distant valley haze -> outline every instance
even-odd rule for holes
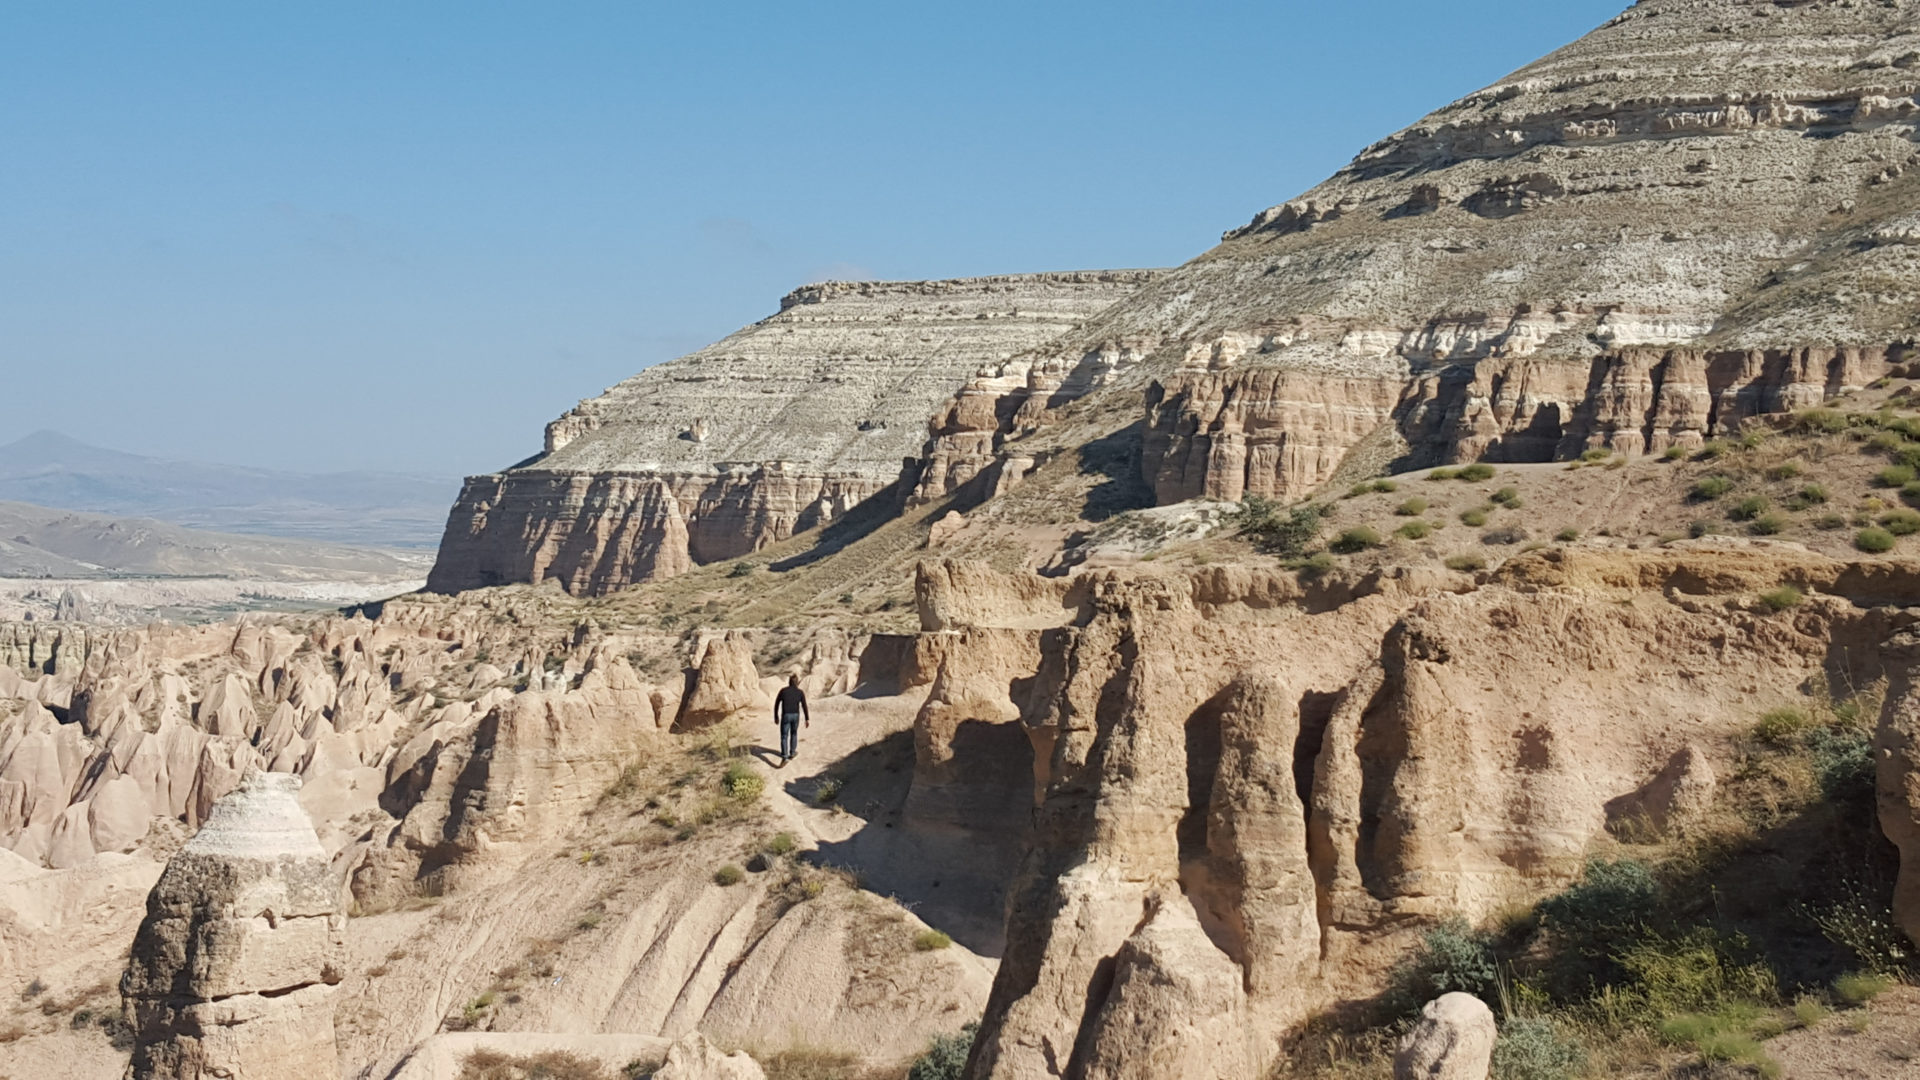
[[[438,542],[448,506],[458,488],[458,478],[363,471],[320,474],[278,471],[237,464],[170,460],[99,447],[51,430],[39,430],[0,446],[0,502],[25,503],[55,509],[156,520],[199,529],[391,548],[427,548]]]

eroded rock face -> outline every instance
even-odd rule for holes
[[[1702,751],[1776,702],[1796,700],[1808,678],[1868,683],[1882,675],[1881,646],[1897,621],[1882,605],[1920,583],[1910,569],[1842,563],[1788,549],[1681,547],[1643,552],[1560,549],[1518,555],[1470,593],[1413,575],[1314,585],[1342,597],[1326,607],[1292,575],[1245,567],[1081,572],[1069,588],[1022,585],[982,567],[922,568],[924,632],[912,667],[937,656],[933,686],[916,724],[917,768],[908,824],[960,828],[967,818],[947,808],[1006,804],[1014,759],[981,776],[955,751],[957,732],[1024,729],[1036,786],[1026,857],[1007,888],[1006,946],[970,1069],[976,1078],[1179,1074],[1146,1048],[1203,1045],[1177,1059],[1215,1075],[1262,1075],[1287,1031],[1317,1009],[1374,994],[1419,927],[1459,914],[1473,920],[1564,888],[1628,802],[1666,828],[1682,828],[1711,802],[1715,766]],[[1828,597],[1785,621],[1689,596],[1762,591],[1786,580]]]
[[[916,494],[935,500],[984,475],[996,489],[1034,464],[1110,437],[1138,446],[1143,478],[1161,504],[1197,496],[1302,498],[1357,454],[1361,473],[1470,460],[1533,462],[1570,458],[1591,447],[1646,454],[1735,432],[1752,416],[1807,407],[1910,362],[1920,308],[1913,143],[1920,87],[1902,60],[1916,45],[1912,13],[1900,7],[1799,2],[1756,11],[1734,0],[1644,0],[1588,35],[1368,148],[1323,184],[1227,233],[1218,247],[1157,278],[1080,328],[982,374],[939,410]]]
[[[343,977],[345,920],[338,907],[338,888],[314,829],[296,797],[298,778],[256,771],[232,793],[219,800],[198,834],[172,858],[148,897],[147,914],[136,936],[121,990],[138,1039],[129,1074],[137,1080],[196,1080],[231,1077],[293,1080],[337,1074],[331,987]]]
[[[696,353],[653,367],[582,404],[548,427],[545,453],[523,467],[469,479],[452,511],[429,588],[444,592],[552,578],[573,594],[598,594],[739,556],[840,517],[884,491],[903,498],[925,440],[928,417],[978,369],[1021,353],[1077,325],[1151,278],[1147,271],[1020,275],[936,282],[821,284],[794,291],[778,313]]]

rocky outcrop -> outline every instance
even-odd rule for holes
[[[1872,682],[1892,621],[1884,609],[1920,582],[1911,569],[1842,563],[1786,549],[1679,548],[1640,553],[1575,549],[1519,555],[1469,593],[1410,575],[1321,585],[1337,603],[1303,591],[1293,575],[1244,567],[1080,572],[1066,602],[1055,584],[1024,585],[981,567],[924,567],[919,578],[928,628],[915,652],[939,657],[931,691],[916,723],[915,827],[963,828],[966,818],[941,809],[1010,802],[1004,778],[1024,772],[1012,754],[977,772],[994,728],[1023,729],[1036,789],[1029,825],[980,818],[992,835],[1027,834],[1027,852],[1007,890],[1006,949],[973,1058],[972,1076],[1179,1075],[1146,1048],[1188,1046],[1176,1060],[1225,1075],[1260,1075],[1290,1028],[1316,1010],[1375,994],[1415,928],[1458,914],[1473,920],[1562,888],[1625,808],[1679,829],[1711,801],[1715,768],[1701,749],[1777,702],[1797,700],[1808,678]],[[1789,622],[1689,596],[1762,592],[1787,581],[1824,596]],[[977,730],[965,757],[953,753],[968,728]],[[1513,679],[1515,655],[1528,656],[1524,680]],[[1623,596],[1669,598],[1623,607]],[[969,611],[996,625],[963,625]]]
[[[292,1080],[337,1074],[331,987],[343,977],[345,919],[338,909],[338,889],[310,820],[296,798],[298,778],[255,772],[237,790],[218,801],[205,825],[171,861],[152,890],[121,987],[137,1039],[129,1075],[137,1080],[194,1080],[230,1076]]]
[[[807,529],[834,521],[885,491],[904,497],[934,409],[984,365],[996,364],[1067,331],[1151,278],[1148,271],[1020,275],[936,282],[832,283],[805,287],[786,297],[779,313],[698,352],[654,367],[585,402],[549,426],[544,454],[507,472],[470,478],[453,509],[428,588],[441,592],[552,579],[574,594],[596,594],[683,572],[692,566],[740,557]]]
[[[1417,1025],[1402,1038],[1394,1060],[1394,1080],[1487,1080],[1498,1031],[1494,1016],[1486,1004],[1470,994],[1451,992],[1424,1005]]]
[[[724,1053],[698,1032],[692,1032],[677,1041],[669,1048],[663,1066],[652,1074],[658,1080],[765,1080],[765,1073],[754,1059],[744,1052]]]
[[[678,716],[673,722],[674,731],[682,731],[710,726],[757,709],[764,713],[771,709],[771,701],[761,689],[750,640],[744,634],[730,632],[710,638],[701,657],[689,690],[682,701]]]
[[[1776,6],[1766,18],[1719,0],[1647,0],[1573,44],[1379,142],[1314,190],[1262,212],[1212,250],[1157,278],[1080,328],[975,380],[937,413],[916,494],[937,499],[972,483],[998,491],[1040,463],[1109,438],[1135,445],[1156,502],[1256,494],[1300,499],[1357,455],[1360,473],[1458,461],[1548,462],[1598,447],[1638,455],[1734,433],[1751,417],[1805,407],[1872,380],[1906,360],[1920,331],[1920,289],[1913,274],[1916,84],[1901,65],[1912,26],[1897,8],[1805,3]],[[1053,383],[1028,372],[1089,372]]]

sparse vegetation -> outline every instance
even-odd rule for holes
[[[1661,460],[1667,462],[1676,462],[1684,459],[1687,455],[1685,448],[1677,445],[1667,447],[1661,456]]]
[[[1518,509],[1524,504],[1517,487],[1508,486],[1500,489],[1491,496],[1491,501],[1509,509]]]
[[[1587,463],[1595,463],[1604,462],[1613,456],[1612,451],[1604,448],[1591,448],[1581,452],[1580,461]]]
[[[1474,553],[1463,553],[1450,556],[1444,560],[1444,565],[1449,569],[1461,572],[1473,572],[1484,570],[1487,564],[1485,557]]]
[[[1471,527],[1480,527],[1486,524],[1489,516],[1487,508],[1472,508],[1458,514],[1460,522]]]
[[[1915,470],[1911,467],[1904,465],[1897,465],[1884,468],[1876,474],[1875,481],[1879,486],[1889,488],[1901,488],[1915,481]]]
[[[1369,526],[1356,526],[1343,531],[1329,546],[1332,551],[1342,554],[1352,554],[1379,546],[1382,541],[1380,534]]]
[[[1753,495],[1740,500],[1728,514],[1732,520],[1741,521],[1748,521],[1753,519],[1770,508],[1771,503],[1765,496]]]
[[[1843,1005],[1856,1008],[1866,1005],[1893,986],[1895,980],[1883,974],[1856,972],[1848,972],[1836,978],[1833,984],[1833,991],[1836,998]]]
[[[743,561],[734,563],[729,570],[727,577],[737,579],[751,576],[756,571],[751,564]]]
[[[1580,1075],[1586,1064],[1586,1052],[1579,1039],[1564,1033],[1553,1020],[1542,1017],[1514,1017],[1503,1026],[1493,1052],[1491,1074],[1494,1080],[1571,1080]]]
[[[963,1075],[967,1058],[978,1029],[978,1023],[970,1022],[956,1034],[936,1036],[926,1052],[913,1062],[907,1073],[907,1080],[959,1080]]]
[[[1430,504],[1426,499],[1416,496],[1403,501],[1396,509],[1395,513],[1400,516],[1416,517],[1425,513],[1428,509]]]
[[[1856,548],[1867,553],[1883,553],[1891,550],[1895,545],[1896,539],[1892,533],[1882,528],[1869,527],[1859,531],[1855,536],[1854,543]]]
[[[1416,520],[1404,523],[1396,529],[1394,535],[1403,538],[1411,540],[1421,540],[1426,538],[1433,532],[1433,525],[1429,522],[1422,520]]]
[[[1920,511],[1902,508],[1890,511],[1879,518],[1879,525],[1894,536],[1905,536],[1920,532]]]
[[[1457,474],[1458,479],[1469,482],[1482,482],[1492,479],[1496,473],[1495,468],[1491,465],[1481,462],[1476,462],[1460,468]]]
[[[1762,513],[1748,524],[1748,533],[1757,536],[1768,536],[1777,535],[1785,531],[1791,524],[1790,520],[1780,513]]]
[[[1555,539],[1560,542],[1567,543],[1577,541],[1581,535],[1578,529],[1572,527],[1568,527],[1560,530],[1556,535]]]
[[[1697,501],[1708,501],[1716,499],[1732,490],[1734,484],[1732,480],[1724,475],[1715,474],[1703,478],[1695,483],[1690,490],[1690,497]]]
[[[1805,598],[1800,590],[1792,586],[1788,585],[1759,594],[1762,603],[1770,609],[1777,612],[1786,610],[1799,606]]]
[[[737,802],[750,803],[760,798],[764,790],[764,778],[745,761],[736,760],[729,764],[722,777],[721,784],[726,795]]]
[[[528,1055],[510,1055],[482,1048],[467,1054],[462,1060],[457,1080],[615,1080],[600,1064],[592,1060],[569,1052],[553,1051]]]
[[[834,803],[844,786],[839,779],[830,777],[822,780],[814,795],[814,803],[824,806]]]
[[[1324,520],[1320,510],[1307,506],[1286,509],[1275,501],[1259,496],[1247,496],[1228,517],[1228,521],[1260,551],[1288,556],[1298,556],[1318,535]]]
[[[952,944],[952,939],[948,934],[936,929],[927,929],[917,934],[914,939],[914,947],[916,951],[934,951],[949,948]]]
[[[1458,479],[1459,469],[1443,467],[1432,470],[1425,478],[1430,481],[1445,481]]]
[[[726,864],[717,869],[712,876],[714,883],[723,887],[731,886],[737,884],[744,879],[745,873],[741,867],[731,864]]]
[[[796,851],[797,843],[792,833],[783,831],[769,838],[761,847],[764,852],[777,856],[784,856]]]

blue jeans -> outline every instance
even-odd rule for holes
[[[789,717],[782,717],[779,722],[781,742],[780,752],[783,759],[791,759],[797,755],[798,734],[802,719],[798,715]]]

